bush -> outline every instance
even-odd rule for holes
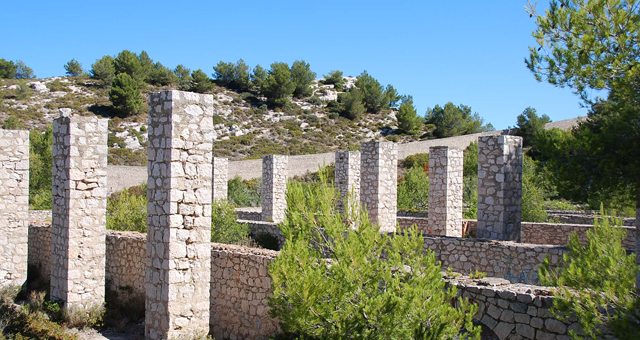
[[[11,79],[15,78],[16,76],[17,65],[12,61],[7,60],[2,58],[0,58],[0,78]]]
[[[333,84],[335,89],[338,91],[342,91],[344,82],[343,73],[342,71],[335,70],[331,71],[326,75],[324,75],[325,79],[323,84]]]
[[[147,229],[147,185],[145,184],[127,189],[117,193],[112,194],[107,201],[107,229],[111,230],[128,231],[134,231],[146,233]]]
[[[398,184],[398,209],[416,211],[428,211],[429,195],[429,180],[428,176],[422,167],[416,164],[405,174],[405,179]]]
[[[214,67],[214,78],[217,80],[218,84],[241,92],[250,90],[250,77],[248,65],[240,58],[235,65],[231,62],[228,63],[221,61]]]
[[[212,204],[212,214],[211,237],[211,242],[230,244],[239,244],[246,243],[249,233],[249,225],[237,223],[238,216],[235,210],[235,205],[225,200],[218,200]]]
[[[30,142],[29,146],[30,148],[29,191],[29,201],[30,209],[35,210],[50,210],[52,207],[52,154],[53,136],[52,125],[50,125],[43,131],[31,130],[29,136]]]
[[[2,129],[13,130],[20,130],[25,129],[24,125],[22,123],[19,119],[14,116],[8,116],[3,122]]]
[[[261,202],[261,180],[259,179],[248,181],[242,179],[238,176],[236,176],[228,181],[228,200],[237,206],[244,207],[252,207],[259,206]]]
[[[463,326],[471,333],[462,334],[461,338],[479,339],[479,328],[472,326],[472,316],[478,309],[466,300],[456,298],[456,287],[446,287],[432,251],[424,252],[422,238],[415,227],[402,234],[391,236],[379,233],[379,227],[372,225],[364,211],[356,211],[343,215],[335,211],[336,191],[329,183],[321,182],[319,186],[310,189],[293,182],[287,194],[289,202],[294,202],[288,208],[285,222],[280,226],[286,241],[280,255],[268,266],[272,281],[273,295],[268,297],[270,315],[280,320],[283,331],[302,339],[395,339],[452,338],[458,336]],[[456,301],[458,308],[451,307],[451,301]]]
[[[398,124],[398,128],[405,134],[416,135],[420,132],[423,122],[422,118],[417,115],[417,112],[413,104],[413,98],[410,96],[404,99],[396,115]]]
[[[540,280],[543,285],[556,287],[553,314],[563,319],[576,317],[585,335],[590,338],[603,338],[602,326],[608,327],[618,339],[636,339],[640,338],[640,300],[637,293],[634,289],[635,275],[638,269],[635,264],[635,254],[627,255],[627,251],[621,245],[627,234],[625,229],[614,227],[621,222],[604,217],[594,221],[594,227],[586,232],[586,246],[582,245],[576,232],[570,236],[568,246],[569,252],[564,254],[561,264],[558,268],[551,268],[548,256],[540,267],[539,274]],[[579,337],[570,329],[570,334],[575,339]],[[600,212],[604,216],[604,209]]]
[[[362,91],[357,88],[353,88],[348,92],[338,94],[338,101],[341,105],[340,111],[340,115],[346,118],[351,120],[355,120],[362,116],[366,111],[363,101],[363,96]]]
[[[67,92],[71,92],[71,89],[70,89],[63,83],[58,79],[55,80],[46,84],[46,87],[51,91],[55,91],[53,92],[60,91]]]
[[[84,73],[81,63],[74,59],[72,59],[64,65],[65,70],[67,75],[73,77],[75,77],[83,75]]]
[[[547,215],[544,209],[545,193],[541,187],[536,182],[536,163],[529,156],[524,156],[522,172],[522,216],[521,218],[523,222],[545,222],[547,219]]]
[[[109,92],[109,98],[115,109],[119,111],[122,115],[127,116],[139,114],[143,111],[144,100],[140,92],[140,87],[134,78],[125,73],[120,73],[114,78],[111,89]]]
[[[410,155],[405,158],[402,162],[402,167],[406,169],[410,169],[417,166],[428,170],[429,166],[430,159],[428,153],[419,153],[411,155]]]

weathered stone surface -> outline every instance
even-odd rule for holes
[[[380,225],[380,232],[396,232],[397,204],[397,167],[398,151],[397,144],[390,142],[367,142],[361,144],[361,173],[360,200],[361,204],[367,211],[371,222]]]
[[[520,242],[522,190],[522,138],[514,136],[483,136],[478,139],[479,148],[478,161],[478,214],[477,237],[500,240],[507,240]]]
[[[517,324],[516,327],[516,332],[522,336],[528,339],[535,339],[535,329],[525,324]]]
[[[463,193],[463,152],[461,149],[451,148],[444,146],[431,147],[429,151],[430,156],[429,173],[429,212],[428,217],[431,228],[435,230],[435,235],[440,235],[458,237],[462,237]]]
[[[277,222],[281,222],[284,220],[287,207],[286,196],[287,170],[288,156],[280,155],[268,155],[263,157],[262,168],[262,218],[264,221]]]
[[[27,275],[28,249],[28,235],[29,207],[28,203],[29,191],[29,131],[8,130],[0,129],[0,286],[21,286],[25,283]]]
[[[345,212],[345,201],[348,204],[359,204],[360,198],[360,167],[361,157],[360,152],[356,151],[335,152],[335,183],[339,196],[337,204],[338,211]]]
[[[222,158],[214,157],[212,163],[213,172],[212,175],[212,202],[216,202],[218,200],[226,200],[228,195],[228,170],[229,160],[226,158]]]
[[[210,251],[212,182],[213,96],[177,91],[165,91],[149,94],[149,122],[148,179],[147,258],[145,279],[146,295],[145,338],[150,339],[167,339],[207,334],[209,329],[209,314],[211,255]]]
[[[108,120],[91,117],[73,117],[62,113],[53,123],[53,195],[51,257],[51,298],[63,302],[70,308],[90,308],[104,303],[105,289],[105,255],[107,176],[106,178]]]

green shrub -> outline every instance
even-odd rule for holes
[[[46,86],[49,90],[54,92],[59,91],[67,92],[71,92],[71,89],[68,88],[67,85],[62,82],[58,79],[55,80],[46,84]]]
[[[594,227],[586,232],[586,246],[582,245],[576,232],[571,235],[567,246],[569,250],[564,256],[558,268],[551,267],[549,257],[544,260],[539,270],[540,281],[543,285],[556,287],[553,314],[562,319],[576,317],[585,335],[591,339],[602,338],[602,326],[609,328],[618,339],[636,339],[640,338],[640,300],[634,286],[637,268],[635,254],[628,254],[621,242],[626,238],[626,230],[614,226],[622,224],[619,220],[604,218],[594,220]],[[579,338],[571,329],[570,334],[574,339]],[[603,208],[600,213],[604,215]]]
[[[545,222],[547,218],[547,215],[544,209],[545,194],[541,187],[536,182],[536,163],[529,157],[524,155],[522,175],[522,221],[529,222]]]
[[[236,176],[228,181],[228,200],[237,206],[244,207],[252,207],[259,206],[261,202],[261,193],[262,187],[260,178],[248,181],[242,179],[238,176]]]
[[[212,204],[212,215],[211,238],[211,242],[230,244],[241,244],[246,242],[249,234],[249,225],[237,223],[238,216],[235,210],[235,205],[225,200],[218,200]]]
[[[405,175],[404,180],[398,183],[398,209],[416,211],[428,211],[429,195],[429,179],[423,168],[418,165],[414,165]]]
[[[402,167],[406,169],[411,169],[415,167],[419,167],[428,170],[430,158],[428,153],[418,153],[411,155],[407,156],[402,162]]]
[[[147,186],[145,182],[145,184],[127,189],[117,193],[112,194],[107,201],[107,229],[111,230],[128,231],[135,231],[143,233],[147,232],[147,196],[146,198]]]
[[[463,203],[464,207],[463,218],[468,219],[477,219],[477,195],[478,181],[477,177],[467,176],[463,178]]]
[[[324,75],[325,79],[323,84],[333,84],[335,89],[338,91],[342,91],[343,89],[343,85],[345,81],[343,77],[343,72],[338,70],[332,70],[334,71],[330,71],[327,75]]]
[[[391,142],[395,142],[395,143],[399,142],[400,138],[398,135],[389,135],[385,137],[387,138],[386,139]]]
[[[29,135],[30,141],[30,152],[29,191],[29,199],[30,209],[35,210],[50,210],[52,207],[52,171],[53,157],[52,152],[53,136],[52,125],[50,125],[43,131],[31,130]]]
[[[2,128],[2,129],[13,130],[21,130],[25,129],[24,125],[22,123],[19,119],[14,116],[10,116],[6,118],[5,119],[3,123]]]
[[[309,96],[312,94],[312,90],[310,86],[315,79],[317,73],[310,71],[310,64],[305,62],[304,60],[296,60],[291,67],[291,75],[292,81],[295,85],[293,96],[297,98],[304,98]]]
[[[473,327],[472,316],[478,309],[466,300],[456,298],[457,292],[455,286],[447,288],[432,251],[424,252],[422,238],[415,227],[402,234],[391,236],[379,232],[379,227],[371,224],[365,212],[357,211],[343,215],[335,211],[336,191],[327,181],[322,181],[314,188],[293,182],[287,193],[287,201],[292,203],[288,208],[285,222],[280,226],[286,241],[279,255],[268,267],[272,281],[273,295],[268,297],[269,313],[280,321],[283,331],[299,339],[440,339],[457,337],[479,340],[479,328]],[[463,326],[469,333],[459,334]],[[450,306],[454,300],[458,308]]]

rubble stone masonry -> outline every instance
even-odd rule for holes
[[[463,152],[461,149],[451,148],[444,146],[430,147],[429,182],[429,211],[428,215],[429,223],[438,235],[462,237],[463,193]]]
[[[179,91],[165,91],[149,94],[148,205],[147,232],[147,258],[145,280],[146,296],[145,335],[146,339],[169,339],[207,335],[209,328],[209,293],[211,257],[210,247],[211,227],[213,114],[213,96]]]
[[[0,286],[21,286],[25,283],[27,274],[28,246],[28,218],[29,208],[28,202],[29,190],[29,131],[8,130],[0,129]]]
[[[284,220],[287,207],[286,197],[287,175],[288,156],[280,155],[268,155],[263,157],[262,168],[262,217],[263,221],[280,222]]]
[[[212,181],[212,202],[223,199],[226,200],[228,195],[228,168],[229,162],[228,158],[222,158],[214,157],[212,165],[213,166]]]
[[[348,204],[359,203],[360,199],[360,163],[361,161],[360,152],[356,151],[335,152],[335,182],[337,193],[339,197],[337,204],[338,211],[345,213],[345,201]]]
[[[361,165],[360,169],[361,173],[360,200],[361,204],[367,211],[371,222],[379,225],[381,232],[396,232],[397,202],[397,159],[398,151],[397,144],[392,142],[367,142],[361,144]]]
[[[70,308],[82,308],[89,309],[103,304],[105,295],[105,258],[106,254],[105,237],[106,232],[107,160],[107,131],[108,120],[91,117],[70,116],[62,114],[53,123],[53,198],[51,252],[51,297],[66,304]]]
[[[477,237],[482,238],[520,242],[522,191],[522,138],[515,136],[484,136],[478,138],[478,214]]]

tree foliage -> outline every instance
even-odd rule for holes
[[[493,130],[493,126],[490,124],[485,125],[483,120],[478,113],[472,113],[470,106],[462,105],[456,106],[449,101],[444,107],[437,105],[433,108],[427,110],[425,118],[425,122],[433,128],[432,135],[438,138],[450,137]]]
[[[84,74],[84,71],[82,67],[82,64],[75,59],[72,59],[64,65],[65,70],[67,75],[73,77],[75,77],[80,76]]]
[[[199,93],[205,93],[211,90],[215,86],[211,80],[207,75],[207,74],[200,69],[199,69],[192,72],[191,77],[191,85],[189,89],[191,91]]]
[[[309,62],[308,64],[303,60],[296,60],[291,67],[291,73],[292,81],[295,85],[295,88],[293,92],[293,96],[297,98],[304,98],[309,96],[312,94],[312,90],[310,86],[316,78],[316,72],[311,71]]]
[[[119,73],[114,79],[109,93],[109,97],[115,109],[119,111],[122,115],[127,116],[138,114],[142,111],[144,103],[138,82],[126,73]]]
[[[387,103],[385,101],[385,94],[383,86],[365,70],[357,78],[355,84],[362,92],[362,100],[364,105],[368,112],[377,113],[388,107]]]
[[[263,82],[261,87],[261,91],[267,98],[269,104],[277,106],[283,106],[289,102],[288,98],[292,95],[296,85],[293,83],[291,75],[291,71],[286,63],[277,62],[272,64],[267,77]]]
[[[405,174],[404,178],[398,184],[397,201],[398,209],[414,211],[427,211],[429,202],[429,180],[428,175],[425,171],[424,167],[417,164],[409,169]]]
[[[160,86],[164,86],[176,83],[179,80],[171,69],[163,65],[159,62],[156,62],[153,66],[147,78],[148,83],[153,85]]]
[[[398,123],[398,127],[402,132],[406,134],[415,135],[419,133],[422,126],[423,126],[423,122],[422,118],[417,115],[417,112],[413,104],[413,100],[412,96],[407,96],[403,101],[396,115]]]
[[[515,135],[523,137],[523,147],[529,147],[536,144],[537,135],[544,130],[547,123],[551,122],[551,119],[545,114],[538,116],[535,108],[527,107],[521,114],[517,116],[517,125],[514,132]]]
[[[249,228],[247,224],[241,224],[237,222],[238,217],[235,209],[235,205],[226,200],[218,200],[212,204],[212,215],[211,238],[211,242],[230,244],[238,244],[244,242],[249,236]]]
[[[242,58],[235,63],[220,61],[214,68],[214,77],[220,85],[242,92],[249,90],[250,86],[250,80],[249,67]]]
[[[95,79],[101,80],[105,85],[111,85],[112,82],[115,76],[116,69],[115,68],[115,62],[112,56],[104,56],[92,64],[92,68],[90,72],[92,77]]]
[[[345,81],[343,77],[343,72],[338,70],[333,70],[328,73],[329,74],[324,75],[324,84],[333,85],[334,85],[334,89],[338,91],[342,91],[343,90],[343,86]]]
[[[287,192],[289,207],[281,229],[286,240],[280,255],[268,266],[272,281],[273,295],[269,297],[270,315],[279,319],[284,331],[305,339],[442,339],[457,337],[464,326],[472,334],[462,334],[461,338],[479,339],[479,329],[473,327],[471,319],[477,308],[465,300],[457,299],[457,309],[450,304],[456,299],[456,287],[446,287],[432,251],[424,252],[422,238],[415,227],[402,234],[391,236],[379,232],[379,227],[371,224],[366,214],[358,209],[342,214],[335,210],[336,193],[333,186],[324,181],[319,186],[306,186],[300,183],[292,183]]]
[[[257,65],[253,70],[252,74],[251,75],[251,83],[253,87],[256,91],[260,91],[262,86],[262,85],[268,76],[268,74],[266,70],[259,65]]]
[[[529,58],[525,60],[527,66],[534,74],[538,81],[547,81],[553,85],[570,87],[587,99],[586,89],[612,89],[632,82],[639,74],[640,68],[638,64],[640,33],[640,7],[638,1],[602,0],[552,0],[548,10],[541,16],[531,4],[527,10],[531,16],[535,16],[537,28],[533,34],[538,46],[530,46]]]
[[[121,51],[114,60],[115,74],[118,75],[122,73],[128,75],[138,83],[138,85],[143,85],[145,81],[146,75],[146,71],[143,66],[139,58],[136,54],[132,52],[127,50]]]
[[[29,161],[29,201],[30,209],[35,210],[49,210],[52,206],[52,168],[53,156],[52,152],[53,136],[53,130],[51,124],[43,131],[31,130],[29,136],[30,142],[29,146],[30,150]]]
[[[355,120],[361,117],[366,111],[363,101],[363,93],[359,88],[355,87],[349,90],[348,92],[338,94],[338,101],[340,104],[340,115],[351,120]]]
[[[0,78],[11,79],[16,78],[17,65],[12,61],[7,60],[0,58]]]
[[[26,65],[22,60],[18,60],[16,63],[16,71],[15,78],[20,79],[32,79],[36,78],[36,76],[31,68]]]

